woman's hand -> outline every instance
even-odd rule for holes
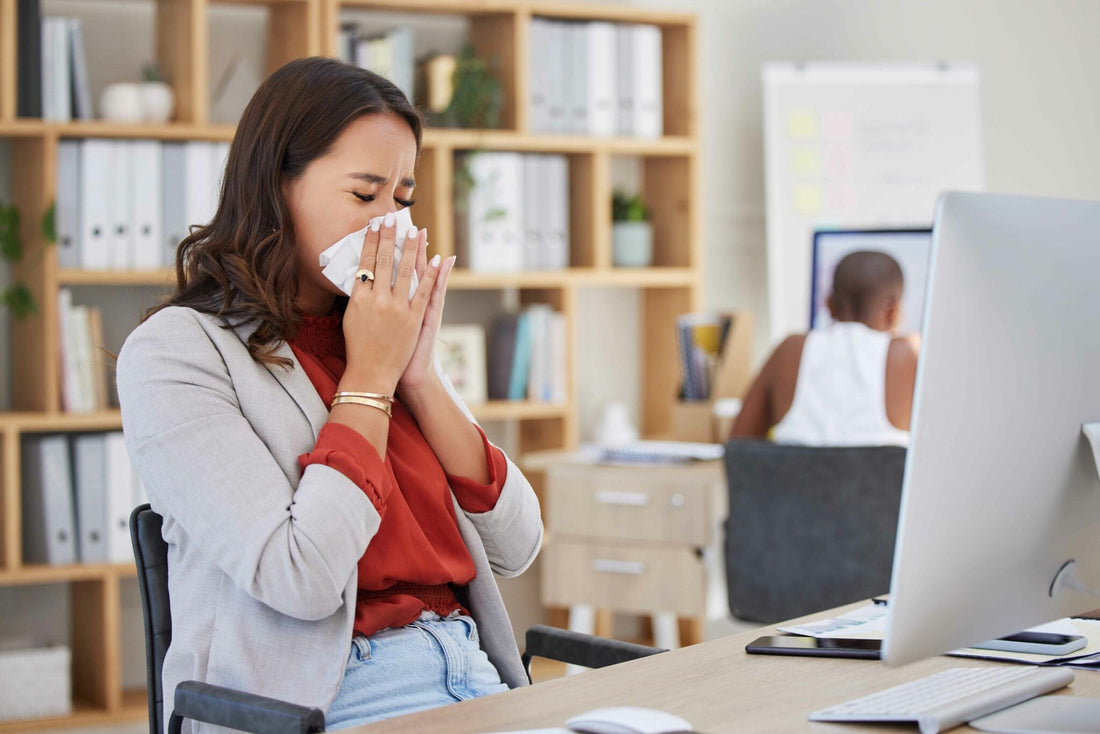
[[[359,267],[373,274],[374,279],[355,283],[343,319],[347,364],[339,389],[343,390],[376,392],[392,396],[422,338],[425,315],[437,299],[436,293],[440,270],[438,258],[426,264],[426,236],[423,231],[405,239],[395,285],[390,285],[394,267],[395,228],[393,214],[387,214],[380,223],[376,223],[367,231]],[[412,299],[408,295],[414,270],[419,271],[420,283]]]
[[[436,278],[425,312],[415,348],[406,368],[399,381],[399,387],[403,396],[410,398],[438,378],[433,368],[435,344],[442,318],[446,289],[450,274],[456,260],[455,255],[442,262],[442,267],[435,268]],[[425,229],[420,232],[421,244],[418,250],[417,271],[423,281],[427,270],[432,269],[430,264],[426,263],[427,234]],[[439,255],[433,258],[432,263],[439,263]]]

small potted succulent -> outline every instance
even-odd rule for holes
[[[612,213],[613,227],[612,231],[613,263],[616,267],[648,267],[652,261],[652,231],[649,219],[649,211],[641,197],[621,191],[614,191],[612,201]]]

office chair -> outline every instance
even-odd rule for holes
[[[325,731],[324,714],[321,710],[197,681],[184,681],[176,687],[173,709],[168,726],[168,734],[179,734],[185,718],[256,734],[309,734]],[[168,547],[161,534],[162,517],[151,509],[149,504],[143,504],[132,511],[129,521],[144,619],[145,633],[150,734],[162,734],[164,702],[161,673],[164,657],[173,637],[168,581]],[[530,680],[530,658],[541,657],[590,668],[598,668],[666,651],[662,649],[600,638],[536,624],[526,631],[526,649],[522,658]]]
[[[726,443],[724,460],[729,494],[729,514],[725,524],[725,558],[730,612],[737,618],[749,621],[771,623],[838,606],[889,590],[906,448],[895,446],[855,447],[816,447],[773,444],[767,441],[737,440]]]

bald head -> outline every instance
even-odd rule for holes
[[[904,285],[903,273],[896,260],[883,252],[873,251],[859,251],[848,254],[836,266],[833,283],[833,291],[828,300],[828,305],[834,321],[857,321],[879,331],[892,331],[897,325],[900,315],[900,307]]]

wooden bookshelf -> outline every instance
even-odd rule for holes
[[[678,378],[674,323],[677,314],[703,308],[704,246],[702,238],[696,20],[691,14],[622,6],[517,0],[226,0],[225,4],[262,6],[267,9],[266,72],[298,56],[333,55],[341,13],[462,16],[468,24],[468,39],[480,55],[499,57],[504,100],[501,130],[427,129],[418,170],[417,223],[430,229],[433,250],[447,256],[455,251],[454,185],[456,156],[472,151],[493,150],[567,155],[570,173],[570,268],[491,275],[458,267],[451,276],[452,291],[513,291],[520,304],[546,303],[565,314],[568,333],[577,334],[577,293],[588,288],[635,288],[641,295],[642,430],[646,435],[667,431]],[[81,415],[61,413],[57,292],[62,286],[89,289],[145,288],[168,292],[175,277],[172,270],[99,272],[58,268],[56,250],[45,243],[39,224],[57,191],[57,151],[60,140],[96,138],[232,141],[235,126],[209,124],[210,7],[222,0],[157,0],[152,30],[154,55],[173,84],[176,101],[175,120],[160,125],[131,125],[99,121],[52,122],[17,118],[16,0],[0,0],[0,138],[11,150],[14,202],[22,213],[22,235],[27,254],[17,274],[31,287],[40,311],[14,325],[12,337],[14,412],[0,414],[0,588],[66,583],[83,613],[72,618],[74,711],[69,717],[0,723],[0,732],[110,724],[146,717],[144,691],[122,689],[119,583],[135,575],[131,564],[90,564],[56,567],[23,564],[20,519],[20,444],[25,434],[118,430],[122,420],[117,410]],[[665,135],[658,139],[532,133],[527,117],[529,28],[532,18],[655,24],[662,34]],[[517,421],[520,454],[575,448],[579,441],[578,362],[572,338],[567,343],[567,397],[563,402],[493,401],[470,408],[480,421]],[[610,201],[613,164],[617,156],[637,159],[654,226],[654,266],[629,270],[612,266]]]

